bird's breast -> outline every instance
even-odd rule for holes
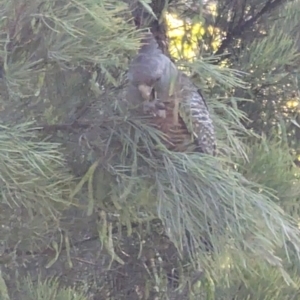
[[[178,116],[179,121],[178,124],[174,124],[174,115],[173,117],[174,109],[174,102],[164,102],[164,109],[157,109],[156,111],[152,111],[152,117],[149,119],[150,125],[156,128],[164,133],[166,139],[164,142],[166,146],[169,150],[182,152],[187,150],[187,148],[193,145],[191,134],[189,133],[187,128],[183,120]]]

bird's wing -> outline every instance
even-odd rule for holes
[[[216,147],[215,132],[213,123],[208,109],[205,100],[191,80],[187,75],[181,74],[180,78],[179,87],[181,90],[179,94],[180,99],[179,106],[179,114],[182,119],[187,127],[188,131],[193,135],[195,144],[199,147],[199,151],[208,154],[215,155]]]

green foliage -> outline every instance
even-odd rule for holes
[[[217,299],[227,300],[228,299],[257,299],[262,300],[285,299],[297,299],[299,296],[299,285],[300,287],[299,276],[294,272],[289,272],[292,277],[295,284],[291,286],[283,285],[282,278],[282,274],[276,269],[271,269],[267,266],[263,264],[258,266],[254,261],[251,263],[256,265],[258,275],[246,273],[248,272],[244,270],[243,283],[238,280],[227,289],[221,288],[217,288],[216,295]],[[261,276],[262,273],[265,276]]]
[[[252,127],[257,133],[272,134],[274,130],[278,130],[278,125],[282,117],[289,123],[292,111],[286,109],[287,102],[292,99],[294,94],[297,94],[298,87],[296,83],[295,76],[298,72],[299,52],[299,39],[297,31],[299,16],[300,15],[299,4],[297,1],[291,1],[291,3],[286,5],[284,9],[270,13],[271,22],[266,19],[262,19],[258,30],[240,39],[239,54],[236,58],[231,58],[228,62],[241,70],[250,73],[244,79],[248,84],[250,88],[246,93],[243,93],[245,98],[249,98],[254,101],[241,103],[239,107],[247,113],[251,121],[247,123],[247,127]],[[289,129],[288,134],[292,137],[295,126],[288,126]],[[292,138],[289,138],[290,145],[293,144]]]
[[[38,140],[34,135],[32,129],[32,124],[29,123],[25,124],[20,124],[9,128],[5,126],[1,125],[0,144],[0,159],[2,188],[1,193],[1,202],[11,206],[22,206],[29,210],[34,210],[45,215],[55,215],[55,206],[67,207],[71,204],[64,199],[64,194],[67,195],[70,190],[70,184],[72,178],[65,170],[65,164],[63,156],[59,150],[59,144]]]
[[[27,300],[50,300],[54,299],[61,300],[87,300],[88,298],[82,293],[70,287],[61,287],[59,282],[59,278],[49,278],[43,282],[40,278],[35,284],[30,278],[26,278],[21,284],[22,288],[22,299]]]
[[[105,277],[105,283],[116,295],[115,299],[128,299],[144,292],[144,296],[166,298],[170,290],[184,299],[190,296],[206,299],[246,299],[250,297],[257,299],[282,299],[299,287],[296,271],[287,264],[293,248],[296,262],[300,244],[299,229],[291,215],[298,217],[297,201],[299,192],[287,145],[272,138],[258,139],[256,133],[265,132],[268,138],[274,127],[278,128],[275,116],[281,106],[284,93],[291,91],[291,76],[286,70],[286,65],[294,65],[298,58],[298,50],[292,36],[300,10],[294,7],[286,10],[284,18],[262,20],[255,33],[235,38],[231,49],[240,51],[239,58],[227,57],[227,67],[215,64],[222,58],[218,53],[202,58],[199,51],[195,62],[178,62],[204,92],[214,121],[218,137],[219,156],[215,158],[189,153],[173,153],[167,150],[161,141],[164,137],[158,130],[148,126],[135,108],[122,98],[128,60],[137,50],[140,33],[133,27],[131,13],[122,1],[32,1],[16,2],[3,0],[0,28],[2,35],[0,56],[3,60],[3,89],[8,93],[0,98],[4,108],[1,115],[7,124],[0,127],[0,152],[1,206],[6,209],[1,215],[7,251],[13,253],[9,259],[19,267],[25,263],[14,258],[19,246],[24,253],[40,255],[32,250],[49,247],[52,251],[42,268],[56,269],[60,254],[67,251],[69,267],[87,237],[97,240],[99,253],[92,253],[84,262],[90,265],[89,258],[98,255],[95,270]],[[24,299],[78,299],[86,299],[71,288],[61,287],[57,278],[33,284],[29,279],[24,285]],[[85,79],[84,97],[77,102],[65,92],[75,85],[70,83],[78,75]],[[4,213],[20,207],[25,211],[13,226],[18,228],[17,234],[9,227],[11,219]],[[49,83],[48,78],[54,79],[68,69],[66,90]],[[167,277],[171,271],[166,268],[168,261],[179,274],[177,289],[168,282]],[[56,87],[59,91],[59,102],[66,102],[73,109],[55,114]],[[151,225],[158,219],[162,222],[162,235],[168,240],[167,245],[155,238],[157,234]],[[217,11],[216,21],[227,21],[227,15]],[[182,11],[181,1],[173,1],[170,5]],[[208,243],[214,250],[213,254],[204,251]],[[57,238],[65,236],[63,250]],[[21,112],[22,120],[11,117],[17,112]],[[71,170],[79,177],[76,187]],[[66,238],[65,231],[69,231],[73,244]],[[148,12],[150,1],[142,1]],[[194,281],[192,271],[201,273]],[[257,1],[253,14],[262,6]],[[271,11],[276,16],[282,16],[283,12]],[[78,222],[86,216],[92,218],[88,221]],[[28,114],[34,120],[26,124]],[[42,241],[38,248],[34,246],[35,241]],[[55,124],[59,119],[68,124]],[[47,112],[43,105],[50,102]],[[40,122],[53,124],[40,126]],[[176,251],[168,252],[175,245]],[[144,230],[150,236],[145,239]],[[84,112],[76,116],[77,110]],[[76,244],[79,238],[82,244]]]
[[[298,178],[294,175],[298,174],[298,170],[295,166],[290,155],[288,155],[289,149],[287,144],[274,138],[271,140],[267,140],[263,138],[254,143],[248,151],[248,157],[249,159],[247,163],[241,163],[243,173],[247,178],[256,182],[260,182],[263,186],[267,187],[273,191],[276,195],[280,204],[289,214],[297,216],[299,210],[298,205],[299,191],[300,193]]]
[[[194,263],[200,263],[201,267],[217,282],[224,274],[224,263],[228,261],[235,271],[241,273],[246,263],[248,273],[257,272],[256,265],[252,264],[254,256],[257,261],[267,262],[270,266],[278,268],[287,282],[291,281],[282,264],[281,259],[275,253],[278,248],[287,248],[286,241],[291,241],[295,248],[299,250],[299,242],[298,229],[292,220],[275,204],[276,198],[266,184],[262,185],[253,180],[249,181],[239,173],[229,168],[220,167],[227,162],[221,159],[189,154],[174,153],[167,151],[157,138],[159,152],[155,151],[150,137],[155,137],[155,130],[145,127],[138,122],[135,114],[133,118],[127,117],[127,123],[114,127],[113,131],[110,136],[111,140],[124,146],[119,164],[108,161],[102,165],[112,172],[117,176],[119,184],[114,187],[114,207],[110,207],[111,213],[119,207],[120,221],[124,224],[127,218],[141,222],[151,220],[155,215],[155,208],[152,201],[156,200],[156,208],[158,216],[168,230],[171,239],[181,253],[185,247],[186,241],[185,231],[190,232],[193,251]],[[203,236],[207,236],[215,251],[224,254],[213,263],[204,251]],[[155,194],[153,198],[140,199],[142,189],[145,195]],[[144,212],[137,218],[142,208]],[[146,174],[146,186],[143,179]],[[112,143],[110,149],[114,148]]]
[[[41,1],[11,2],[3,3],[4,8],[1,12],[3,16],[1,23],[2,35],[0,55],[3,59],[6,82],[11,93],[15,96],[23,97],[37,95],[43,84],[43,75],[45,71],[50,72],[55,64],[68,69],[74,69],[78,67],[91,69],[97,65],[106,73],[106,79],[114,81],[111,73],[112,69],[122,69],[124,65],[124,55],[127,50],[131,50],[137,47],[138,40],[134,38],[134,30],[128,21],[131,17],[128,12],[126,4],[119,1],[102,1],[98,3],[92,0],[80,1],[74,1],[71,6],[68,1]]]

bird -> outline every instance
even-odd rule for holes
[[[197,87],[187,75],[179,70],[169,57],[160,50],[157,42],[151,32],[146,32],[141,42],[142,46],[129,65],[127,75],[129,84],[137,89],[144,104],[144,113],[151,114],[150,125],[155,127],[162,131],[166,137],[166,145],[169,150],[180,152],[199,152],[215,156],[216,152],[216,142],[214,126],[206,103],[204,98]]]

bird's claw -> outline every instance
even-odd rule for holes
[[[166,116],[165,107],[164,103],[163,103],[158,100],[153,100],[152,102],[148,101],[144,102],[143,109],[145,114],[146,113],[150,113],[154,115],[152,116],[159,116],[157,117],[165,118]]]

